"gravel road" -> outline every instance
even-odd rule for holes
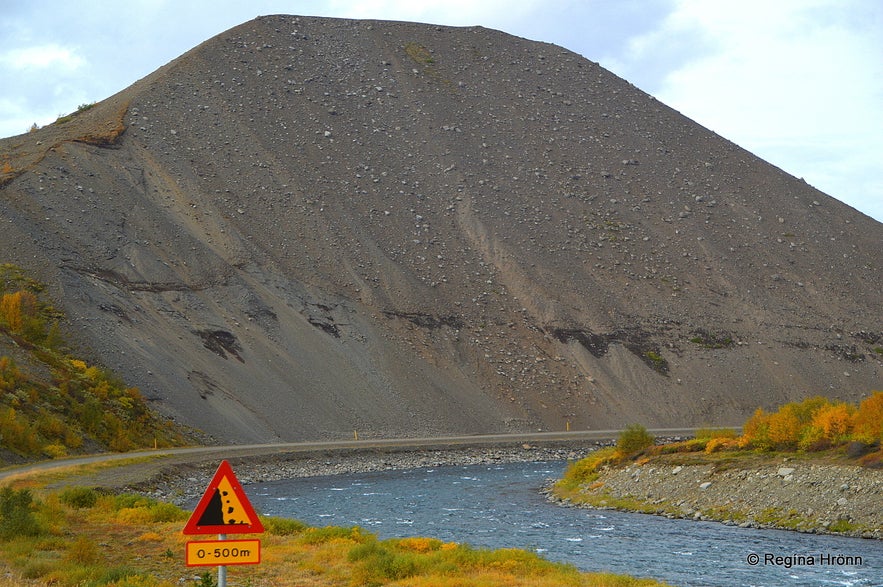
[[[113,490],[128,489],[155,491],[161,499],[164,492],[179,496],[188,479],[197,477],[197,490],[201,491],[220,461],[226,459],[233,464],[241,481],[388,469],[402,469],[429,465],[579,458],[589,451],[618,437],[619,430],[588,431],[456,436],[428,438],[367,439],[331,442],[311,442],[179,448],[116,454],[103,454],[41,462],[0,471],[0,483],[16,477],[69,469],[71,473],[52,483],[51,487],[79,485],[105,488]],[[675,437],[692,435],[694,429],[657,429],[650,432],[658,436]],[[81,466],[122,461],[119,465],[81,471]]]

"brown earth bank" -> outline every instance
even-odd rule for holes
[[[883,540],[883,509],[880,504],[883,493],[883,471],[847,464],[800,458],[778,457],[743,463],[680,463],[659,458],[646,463],[603,468],[597,479],[579,488],[578,495],[562,499],[550,485],[544,491],[550,500],[565,506],[636,511],[686,519],[711,520],[744,527],[785,529],[806,532],[842,534]]]
[[[19,265],[47,286],[67,317],[63,327],[94,363],[108,367],[139,388],[159,414],[200,430],[217,444],[346,439],[356,430],[367,435],[410,436],[622,427],[636,421],[651,427],[727,425],[743,421],[759,405],[767,408],[819,393],[854,403],[883,380],[883,225],[693,122],[590,60],[568,50],[486,29],[277,15],[258,18],[216,36],[107,100],[31,133],[0,140],[0,261]]]

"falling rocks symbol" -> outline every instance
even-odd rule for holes
[[[220,489],[216,489],[206,509],[203,513],[198,522],[198,526],[221,525],[225,524],[223,513],[223,501]]]
[[[237,533],[263,533],[263,526],[244,492],[228,462],[223,461],[184,529],[183,534],[201,534],[216,533],[220,534]]]

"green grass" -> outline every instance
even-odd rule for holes
[[[189,513],[167,503],[132,494],[109,495],[86,488],[70,488],[56,493],[38,489],[8,487],[0,497],[0,525],[5,527],[18,512],[32,518],[35,530],[28,535],[9,533],[0,540],[0,587],[50,586],[59,587],[171,587],[176,586],[195,587],[212,584],[213,575],[185,567],[183,557],[184,544],[189,538],[180,534]],[[359,527],[335,527],[313,528],[295,520],[263,517],[266,532],[261,536],[262,564],[228,568],[230,585],[280,586],[372,586],[389,585],[417,587],[491,586],[536,587],[648,587],[664,585],[652,580],[605,573],[584,573],[569,565],[551,562],[532,552],[516,549],[489,550],[430,538],[402,538],[383,540]]]

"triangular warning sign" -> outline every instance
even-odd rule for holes
[[[264,527],[245,494],[228,461],[223,460],[183,530],[184,534],[191,535],[214,534],[248,534],[264,532]]]

